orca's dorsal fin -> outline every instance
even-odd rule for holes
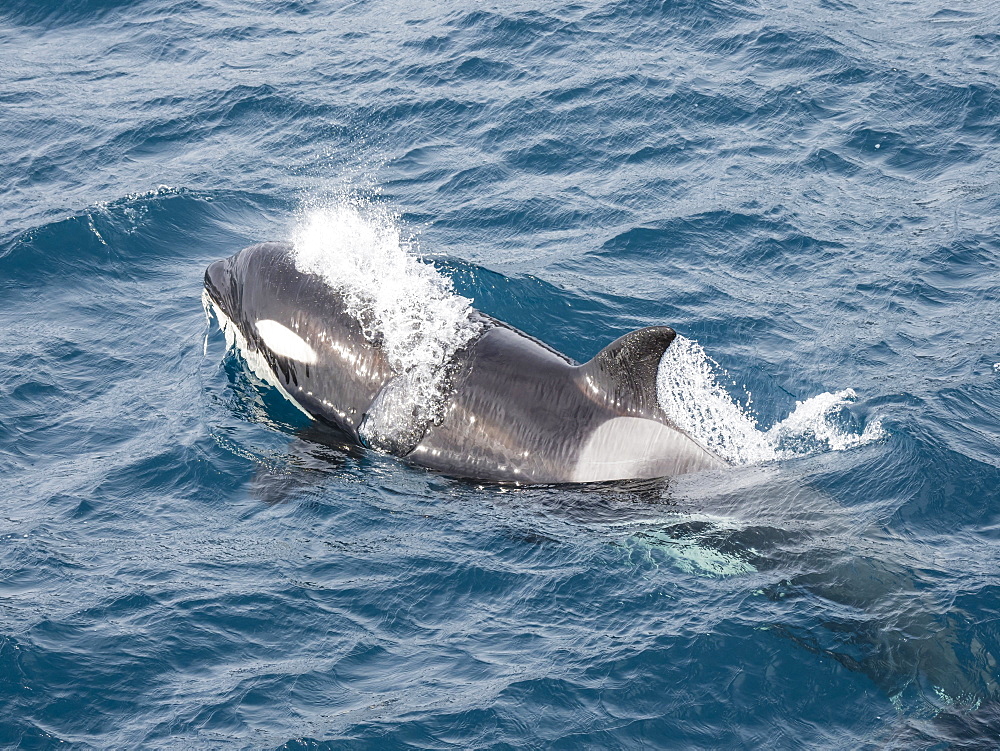
[[[671,327],[647,327],[628,333],[614,341],[598,353],[592,360],[580,366],[581,386],[594,398],[604,401],[623,415],[660,419],[664,416],[657,397],[657,375],[661,357],[677,335]]]

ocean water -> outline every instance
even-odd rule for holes
[[[601,748],[1000,748],[1000,14],[994,1],[621,2],[504,4],[203,0],[4,0],[0,19],[0,746],[18,748]],[[381,291],[382,321],[421,321],[416,342],[431,346],[462,298],[583,362],[628,330],[670,324],[682,335],[660,366],[660,400],[699,438],[734,461],[734,468],[658,482],[515,488],[454,481],[376,452],[317,443],[304,416],[256,377],[201,308],[204,267],[254,241],[295,239],[332,268],[346,252]],[[432,310],[406,301],[414,289],[442,303]],[[358,242],[335,243],[350,228]]]

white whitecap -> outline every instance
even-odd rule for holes
[[[256,322],[256,329],[266,347],[276,354],[307,364],[315,364],[318,359],[317,353],[309,344],[296,333],[279,322],[269,319],[264,319]]]

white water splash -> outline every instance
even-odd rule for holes
[[[823,448],[836,451],[841,451],[859,446],[882,438],[886,435],[880,420],[876,419],[866,425],[860,434],[845,431],[830,419],[836,413],[858,397],[852,388],[833,393],[825,392],[800,402],[796,402],[796,408],[786,419],[776,424],[765,434],[768,440],[782,456],[806,453]]]
[[[721,368],[707,356],[700,344],[678,335],[661,359],[657,384],[660,405],[675,424],[711,450],[736,465],[754,464],[822,450],[843,450],[868,443],[886,436],[878,419],[868,424],[860,434],[848,432],[836,423],[835,416],[857,396],[852,389],[823,393],[796,404],[796,408],[789,416],[766,431],[761,430],[751,414],[736,403],[718,381]]]
[[[341,197],[326,205],[305,211],[293,236],[296,266],[302,271],[319,275],[344,296],[349,312],[360,322],[369,341],[379,342],[396,377],[370,411],[362,432],[369,444],[394,451],[417,440],[425,427],[437,418],[444,398],[448,365],[457,350],[473,338],[481,328],[472,315],[471,301],[455,292],[451,282],[418,256],[414,242],[401,236],[399,217],[383,207],[355,197]]]

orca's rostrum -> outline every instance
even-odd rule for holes
[[[670,421],[657,400],[657,376],[661,357],[676,335],[667,327],[643,328],[620,337],[582,366],[515,328],[476,311],[477,334],[440,366],[445,369],[439,406],[417,410],[401,394],[408,386],[407,373],[395,373],[378,340],[350,310],[343,296],[321,276],[297,269],[292,244],[263,242],[209,266],[205,275],[205,295],[220,323],[254,371],[308,415],[362,445],[391,453],[414,463],[455,476],[496,482],[562,483],[662,477],[729,466]]]

